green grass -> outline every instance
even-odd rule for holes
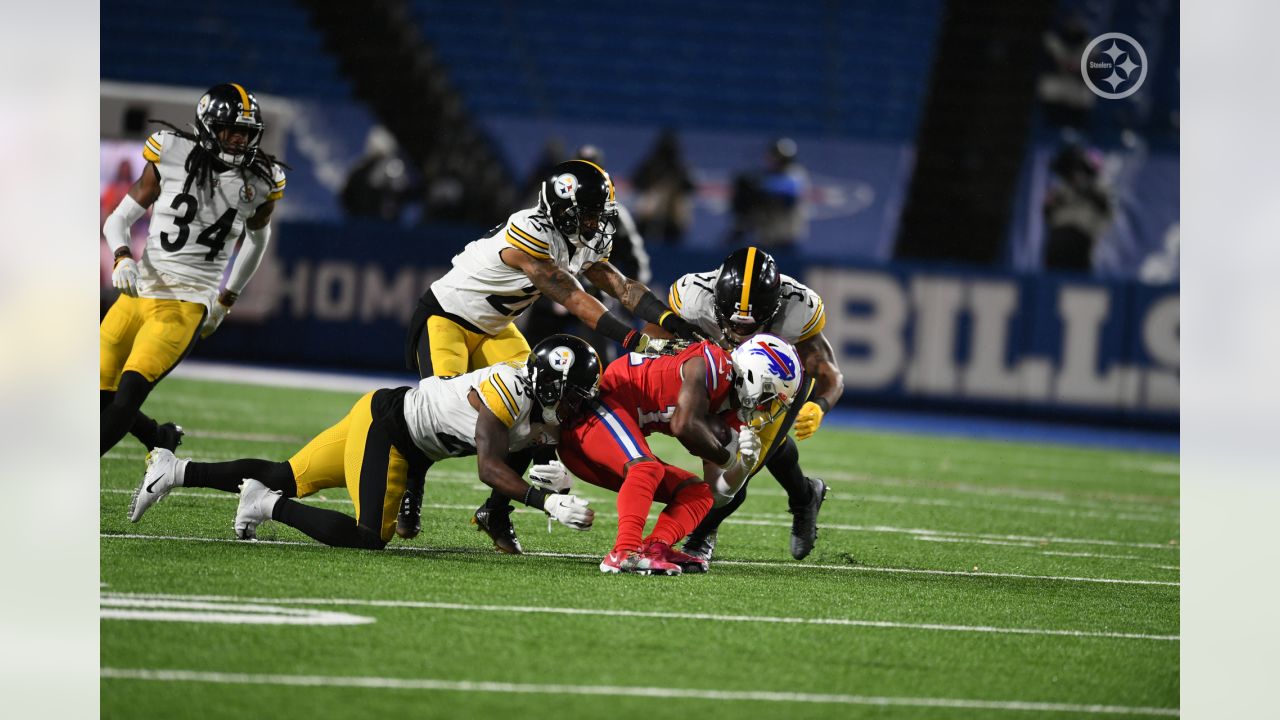
[[[378,553],[326,548],[275,522],[262,527],[260,537],[278,542],[232,542],[235,495],[181,488],[134,525],[124,517],[131,492],[142,473],[144,450],[128,437],[101,464],[101,575],[110,604],[142,595],[217,596],[228,611],[247,601],[360,616],[374,621],[353,625],[226,624],[103,619],[101,629],[103,717],[370,717],[383,710],[414,717],[653,717],[1064,718],[1097,715],[1101,709],[1008,705],[1026,703],[1173,709],[1178,705],[1179,642],[1167,639],[980,632],[919,627],[937,625],[1176,636],[1179,632],[1177,456],[825,429],[800,445],[804,469],[831,484],[817,549],[802,563],[790,559],[785,495],[767,475],[754,480],[747,503],[723,527],[710,574],[675,578],[602,576],[596,564],[613,543],[615,495],[591,486],[576,486],[597,510],[596,528],[585,534],[547,526],[543,514],[522,510],[514,516],[527,556],[498,556],[467,521],[485,494],[470,458],[440,463],[429,474],[422,536]],[[179,454],[209,461],[253,456],[282,460],[346,412],[357,394],[241,386],[168,378],[146,404],[151,416],[180,421],[190,432]],[[578,692],[497,692],[495,687],[373,687],[297,686],[262,676],[361,678],[579,686]],[[649,697],[585,694],[600,686],[717,691],[717,696]],[[160,681],[111,673],[173,671],[244,674],[220,684],[207,675]],[[674,464],[696,467],[671,438],[653,436],[653,449]],[[816,618],[910,624],[905,627],[801,623]],[[344,490],[324,492],[325,507],[351,512]],[[408,601],[418,606],[368,605],[368,600]],[[965,707],[956,700],[993,701],[999,706]],[[819,695],[764,698],[744,692]],[[903,704],[876,704],[867,698],[901,698]],[[576,615],[524,608],[585,610]],[[641,611],[684,616],[636,616]]]

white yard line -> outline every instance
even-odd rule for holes
[[[892,495],[867,494],[856,492],[842,493],[838,495],[848,495],[848,500],[859,502],[947,507],[976,510],[984,512],[996,511],[1000,512],[1042,514],[1063,517],[1077,517],[1162,523],[1177,523],[1180,519],[1176,512],[1164,514],[1113,512],[1090,510],[1074,510],[1065,508],[1060,505],[1049,506],[1035,505],[993,505],[985,503],[973,503],[937,498],[926,498]],[[840,496],[833,499],[846,499]],[[751,489],[752,494],[758,491]]]
[[[961,709],[1123,715],[1179,716],[1179,709],[1171,708],[965,699],[961,698],[896,697],[760,691],[756,690],[719,690],[660,687],[518,683],[424,678],[410,678],[231,673],[168,669],[122,668],[103,667],[99,670],[103,679],[320,687],[497,693],[636,697],[751,702],[807,703],[852,705],[922,707]]]
[[[1098,631],[1003,627],[925,623],[908,623],[882,620],[739,615],[605,609],[476,604],[422,601],[354,599],[350,598],[282,598],[134,593],[103,593],[102,604],[147,606],[149,602],[166,607],[170,606],[203,609],[230,604],[243,608],[268,608],[278,605],[316,605],[400,608],[500,613],[563,615],[775,624],[842,626],[952,632],[1149,640],[1178,642],[1180,636]]]
[[[895,477],[870,474],[839,471],[829,471],[820,476],[825,480],[895,487],[934,489],[984,496],[1008,497],[1048,501],[1061,504],[1100,509],[1113,509],[1117,503],[1126,503],[1143,509],[1171,511],[1178,508],[1179,502],[1177,497],[1159,497],[1101,493],[1094,493],[1087,495],[1074,495],[1058,491],[1029,489],[1005,486],[990,486],[971,483]]]
[[[823,522],[819,527],[824,530],[911,535],[916,539],[937,542],[944,542],[1035,547],[1059,543],[1064,544],[1095,545],[1165,550],[1178,550],[1180,546],[1157,543],[1136,543],[1099,539],[1069,538],[1046,536],[1029,536],[974,533],[923,528],[905,528],[890,526],[852,525],[832,524]],[[761,515],[746,513],[737,513],[732,522],[742,525],[787,528],[792,527],[789,520],[754,519]],[[174,490],[169,494],[184,497],[231,500],[239,498],[231,493],[201,492],[190,490]],[[424,507],[444,509],[475,509],[470,505],[424,503]],[[303,498],[303,502],[335,503],[350,503],[350,499]],[[120,488],[103,488],[102,492],[130,494],[134,491]],[[613,513],[602,511],[595,514],[604,517],[615,517]]]
[[[840,565],[789,562],[716,560],[715,565],[813,569],[841,571],[976,577],[1006,578],[1053,581],[1133,585],[1146,585],[1180,587],[1180,582],[1137,579],[1095,578],[967,571]],[[247,545],[270,545],[316,547],[325,547],[313,542],[270,540],[260,540],[249,542],[226,538],[111,533],[101,532],[99,538],[131,540],[227,543],[237,543]],[[393,545],[383,552],[415,552],[448,554],[455,553],[492,553],[489,549],[479,550],[452,548],[430,548],[418,546]],[[524,555],[536,557],[547,557],[598,561],[600,556],[592,554],[535,552],[526,551]]]
[[[1141,560],[1145,559],[1138,556],[1128,555],[1120,555],[1080,552],[1041,551],[1040,555],[1052,556],[1075,557],[1113,559],[1136,560]]]

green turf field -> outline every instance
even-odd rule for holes
[[[428,476],[423,535],[380,552],[329,549],[276,522],[262,526],[257,544],[233,540],[236,495],[180,487],[135,525],[125,519],[130,493],[142,474],[144,450],[129,436],[103,459],[101,472],[102,716],[115,718],[336,717],[529,718],[1066,718],[1177,714],[1179,690],[1179,476],[1176,456],[825,429],[800,445],[804,468],[830,483],[817,549],[802,563],[790,559],[785,495],[767,474],[753,480],[749,500],[723,528],[710,574],[676,577],[602,576],[597,567],[617,529],[612,493],[576,485],[597,511],[595,528],[583,534],[558,526],[548,534],[545,516],[522,508],[515,517],[526,556],[500,556],[467,521],[486,493],[469,458],[437,464]],[[161,384],[145,407],[154,418],[177,420],[190,431],[178,455],[211,461],[253,456],[281,460],[348,411],[357,394],[230,385],[172,378]],[[653,449],[673,464],[695,468],[673,439],[654,435]],[[344,490],[317,499],[332,508],[351,511]]]

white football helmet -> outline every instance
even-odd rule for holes
[[[740,419],[749,426],[759,429],[786,413],[800,389],[803,375],[803,367],[793,346],[774,335],[762,333],[751,337],[732,351],[731,358],[734,370],[734,387],[740,406]]]

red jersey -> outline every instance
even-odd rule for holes
[[[656,432],[670,435],[670,421],[675,411],[682,382],[681,369],[685,362],[695,358],[701,358],[705,366],[704,378],[709,398],[709,410],[714,413],[725,405],[731,388],[731,364],[729,355],[714,343],[703,341],[690,346],[679,354],[655,357],[632,353],[616,360],[606,368],[601,381],[601,398],[634,415],[644,436]]]

